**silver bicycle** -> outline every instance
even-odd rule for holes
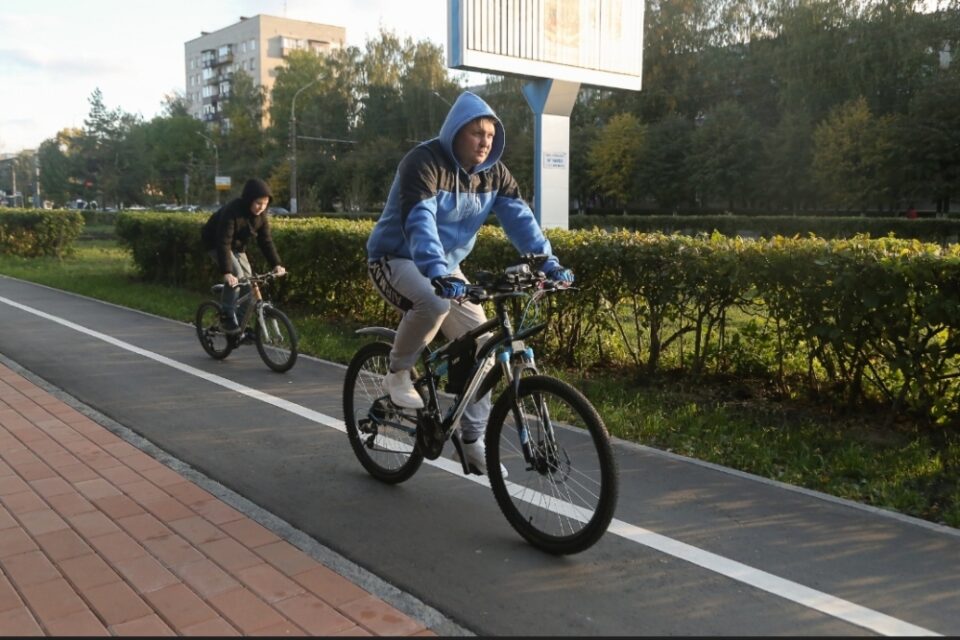
[[[222,325],[222,309],[219,301],[211,300],[202,302],[196,311],[195,325],[198,338],[204,350],[214,359],[222,360],[238,347],[244,344],[254,343],[262,359],[269,368],[277,372],[286,372],[294,366],[298,355],[298,337],[292,322],[264,296],[261,287],[278,277],[271,273],[241,279],[237,286],[248,285],[248,291],[238,299],[238,308],[245,310],[237,320],[241,330],[235,335],[228,334]],[[225,285],[221,283],[211,287],[211,293],[219,297]]]

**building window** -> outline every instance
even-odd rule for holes
[[[246,51],[246,41],[242,41],[240,44],[240,49],[241,53],[245,53]]]
[[[249,42],[249,47],[250,51],[255,51],[257,47],[256,46],[256,39],[251,39]]]
[[[288,37],[282,37],[282,49],[300,49],[305,47],[305,41],[301,39],[297,39]]]

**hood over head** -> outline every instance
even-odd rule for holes
[[[481,98],[472,92],[464,91],[457,99],[451,108],[442,126],[438,138],[449,157],[459,164],[453,149],[454,140],[458,132],[467,124],[480,117],[491,117],[495,122],[495,135],[489,155],[485,161],[473,169],[474,173],[488,169],[499,161],[503,153],[505,145],[505,130],[499,118],[490,106]]]
[[[268,197],[272,203],[272,193],[269,187],[263,180],[254,178],[247,180],[242,191],[241,199],[245,206],[249,207],[257,198]]]

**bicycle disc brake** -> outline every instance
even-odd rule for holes
[[[528,470],[534,470],[541,475],[551,475],[554,481],[565,482],[569,477],[572,465],[566,450],[541,440],[535,448],[534,463]]]
[[[422,412],[419,417],[416,433],[416,439],[417,445],[424,457],[430,460],[437,459],[441,454],[445,441],[445,437],[439,420],[435,416]]]

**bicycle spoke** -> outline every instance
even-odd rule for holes
[[[390,403],[382,383],[388,370],[389,346],[377,342],[360,353],[348,369],[344,392],[344,407],[350,441],[356,455],[371,474],[386,482],[399,482],[412,475],[423,459],[416,448],[416,415],[407,414]]]
[[[487,443],[497,448],[499,460],[508,470],[508,479],[490,483],[505,514],[511,522],[528,540],[548,550],[566,553],[582,550],[602,534],[611,518],[616,489],[611,474],[612,460],[605,430],[586,400],[573,389],[555,380],[540,376],[522,382],[516,404],[498,402],[497,424],[491,426],[497,434],[496,443]],[[530,460],[525,459],[520,434],[526,432]]]
[[[258,351],[266,364],[272,369],[279,372],[288,371],[294,364],[297,357],[297,338],[293,325],[285,315],[274,307],[268,306],[263,311],[263,322],[258,322],[256,339]]]

